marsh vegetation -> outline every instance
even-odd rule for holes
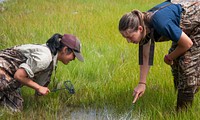
[[[24,108],[23,112],[13,114],[4,109],[0,109],[0,119],[21,120],[44,120],[42,119],[51,120],[60,119],[64,120],[71,119],[124,119],[130,110],[133,98],[132,93],[134,88],[137,84],[139,79],[138,52],[138,46],[127,43],[125,39],[121,36],[118,30],[118,24],[119,20],[123,14],[134,9],[138,9],[145,11],[158,3],[162,2],[162,0],[36,0],[10,0],[1,4],[6,9],[0,13],[0,49],[22,44],[31,43],[45,43],[48,38],[55,33],[66,33],[75,34],[82,42],[83,53],[85,60],[84,64],[78,61],[72,62],[66,66],[58,65],[56,80],[51,82],[49,88],[53,89],[55,83],[61,84],[64,80],[71,80],[74,86],[76,93],[72,95],[64,90],[49,94],[44,97],[34,97],[34,91],[26,87],[21,89],[24,100]],[[175,110],[176,100],[176,94],[174,90],[172,75],[170,71],[170,67],[163,62],[163,56],[167,53],[171,43],[156,43],[154,65],[150,71],[147,82],[147,88],[144,96],[136,103],[131,115],[132,119],[157,120],[167,119],[171,120],[175,119],[179,120],[198,119],[200,107],[199,98],[199,94],[196,95],[193,108],[186,113],[176,114]]]

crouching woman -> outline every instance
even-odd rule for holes
[[[47,86],[50,82],[51,75],[57,63],[57,61],[61,61],[65,65],[72,61],[76,58],[81,61],[85,61],[84,60],[81,54],[81,44],[77,37],[73,35],[69,34],[65,34],[63,35],[59,34],[55,34],[44,44],[26,44],[5,49],[0,51],[0,101],[1,105],[11,108],[12,111],[21,111],[23,108],[23,99],[20,93],[19,88],[25,85],[35,90],[38,94],[43,95],[47,95],[50,91]]]

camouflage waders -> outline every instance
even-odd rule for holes
[[[14,75],[17,70],[22,63],[25,63],[27,58],[21,53],[18,51],[12,48],[11,49],[7,49],[2,51],[0,51],[0,103],[3,105],[12,109],[12,111],[21,111],[23,108],[23,99],[21,96],[18,88],[22,87],[22,85],[18,81],[14,79]],[[48,67],[46,69],[36,73],[34,73],[34,77],[32,78],[31,79],[39,85],[47,87],[50,82],[50,80],[53,70],[54,66],[52,61]],[[40,94],[36,92],[36,95],[40,95]]]
[[[197,91],[200,85],[200,2],[184,2],[179,4],[183,5],[182,6],[184,10],[182,14],[182,18],[181,21],[180,26],[184,32],[188,35],[193,42],[193,46],[186,52],[181,56],[174,60],[174,64],[170,67],[172,67],[172,73],[174,77],[174,83],[175,87],[178,91],[177,102],[177,110],[186,109],[187,109],[188,105],[191,105],[193,101],[194,97],[194,95]],[[171,52],[176,48],[177,44],[178,43],[173,42],[169,52]]]
[[[18,68],[19,65],[26,60],[25,56],[24,56],[19,52],[13,49],[5,49],[7,50],[0,51],[0,103],[3,105],[12,109],[12,111],[18,111],[23,109],[23,100],[18,89],[21,85],[18,81],[13,78],[14,76],[14,74]]]

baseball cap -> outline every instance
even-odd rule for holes
[[[78,60],[83,62],[84,60],[84,59],[81,53],[81,45],[80,41],[76,36],[69,34],[64,34],[61,40],[62,43],[73,50],[73,52]]]

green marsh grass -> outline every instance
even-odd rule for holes
[[[11,113],[1,108],[0,115],[0,119],[17,119],[24,120],[28,118],[34,120],[46,119],[50,120],[59,119],[68,119],[72,116],[73,109],[80,110],[99,110],[98,114],[105,116],[105,117],[93,119],[121,119],[125,118],[130,109],[133,98],[132,93],[134,88],[137,84],[139,79],[138,52],[138,46],[127,43],[125,39],[121,36],[118,30],[118,22],[122,15],[134,9],[145,11],[158,3],[162,2],[162,0],[87,0],[14,0],[10,0],[7,2],[3,3],[4,11],[0,13],[0,40],[1,44],[0,49],[2,49],[16,45],[31,43],[45,43],[48,38],[55,33],[68,33],[73,34],[79,37],[82,43],[82,50],[85,60],[84,64],[78,61],[72,62],[65,67],[59,62],[56,76],[58,80],[54,83],[58,82],[61,86],[63,81],[67,80],[71,80],[74,85],[76,93],[72,96],[66,91],[60,91],[55,93],[51,93],[44,97],[34,97],[34,91],[26,87],[22,88],[22,93],[24,100],[24,108],[23,112],[10,115]],[[166,43],[157,43],[156,46],[154,64],[150,71],[147,82],[147,88],[145,94],[138,101],[135,105],[132,115],[132,119],[143,119],[148,120],[159,119],[157,120],[167,119],[171,120],[175,119],[179,120],[198,119],[199,101],[199,94],[196,95],[193,108],[186,113],[176,114],[174,109],[176,104],[176,93],[174,92],[172,76],[170,71],[170,67],[163,63],[163,57],[167,52],[171,42]],[[53,87],[53,80],[49,87],[51,90]]]

